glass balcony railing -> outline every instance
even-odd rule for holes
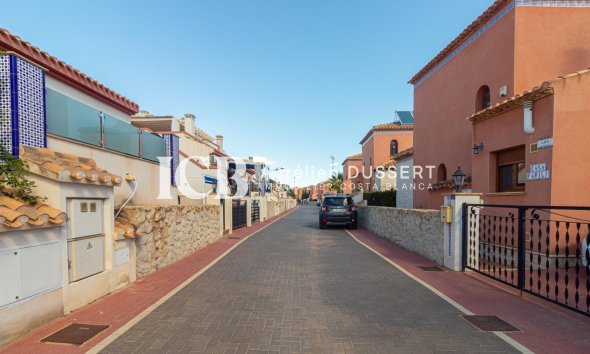
[[[148,160],[158,162],[157,156],[166,156],[166,145],[163,138],[155,134],[140,130],[134,126],[70,98],[50,89],[46,89],[46,105],[47,127],[48,132],[63,137]]]
[[[166,146],[163,138],[157,135],[150,133],[146,131],[141,131],[141,148],[142,158],[157,162],[159,161],[158,157],[166,156]]]
[[[138,157],[140,157],[140,133],[139,129],[123,121],[105,114],[103,119],[104,145],[105,148]]]

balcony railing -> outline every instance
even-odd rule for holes
[[[53,134],[136,157],[156,162],[158,161],[157,157],[167,155],[165,142],[163,138],[155,134],[138,129],[132,125],[86,105],[50,89],[46,89],[46,99],[47,131]]]

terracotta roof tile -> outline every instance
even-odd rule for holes
[[[62,182],[73,182],[104,185],[117,185],[121,184],[122,180],[121,176],[116,175],[98,167],[93,159],[86,158],[66,153],[55,152],[49,149],[20,145],[20,157],[26,164],[29,172],[44,176]]]
[[[43,203],[38,203],[30,206],[4,195],[0,195],[0,232],[5,231],[22,228],[27,228],[48,227],[62,225],[66,222],[66,214],[59,210],[51,207]]]
[[[392,156],[392,160],[393,159],[397,161],[413,156],[414,152],[414,148],[412,147],[407,149],[406,149]]]
[[[125,218],[119,216],[115,219],[114,236],[115,239],[132,238],[136,237],[141,235],[141,232],[137,231],[133,225]]]
[[[361,161],[362,159],[362,154],[360,153],[358,154],[352,155],[347,157],[342,164],[343,165],[348,161]]]
[[[381,124],[374,125],[371,129],[363,138],[359,144],[364,144],[365,141],[369,139],[372,134],[377,131],[413,131],[413,124],[403,124],[396,122],[390,122]]]
[[[558,77],[556,79],[543,82],[540,86],[535,87],[530,90],[522,92],[495,104],[485,109],[475,113],[466,119],[470,120],[473,124],[483,121],[511,110],[523,106],[525,101],[535,101],[554,93],[553,84],[559,81],[581,76],[590,73],[590,68],[587,68],[574,73]]]

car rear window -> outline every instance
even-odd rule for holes
[[[352,198],[348,197],[328,197],[324,199],[324,205],[327,206],[348,206],[352,204],[353,203]]]

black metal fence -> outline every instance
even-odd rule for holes
[[[254,224],[254,222],[258,222],[260,219],[260,210],[259,201],[257,200],[252,200],[251,216],[251,220]]]
[[[232,200],[232,227],[234,230],[243,227],[247,225],[247,206],[246,201],[236,200]]]
[[[590,207],[530,206],[463,204],[463,266],[514,287],[590,316],[590,218]]]

